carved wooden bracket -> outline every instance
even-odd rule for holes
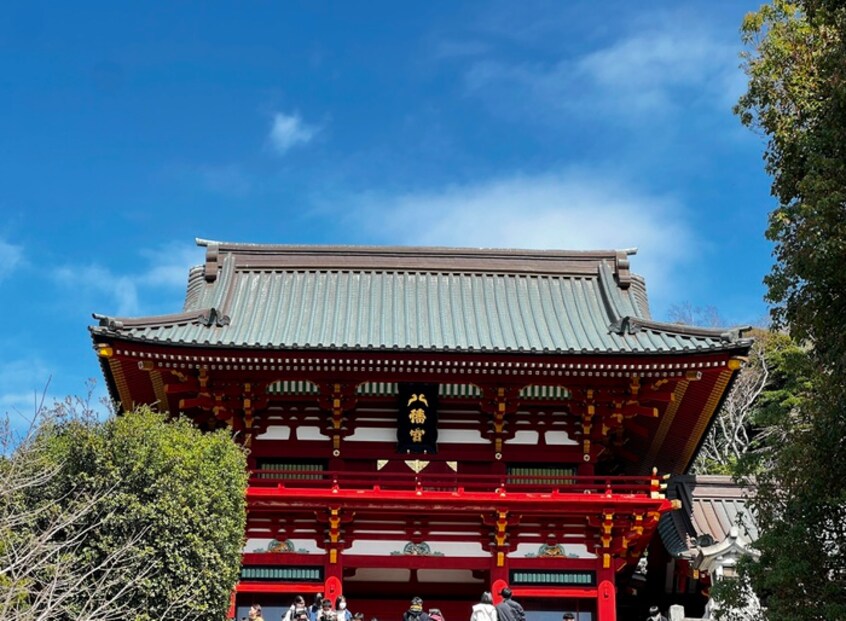
[[[327,431],[331,439],[334,457],[340,456],[340,439],[349,433],[349,429],[345,427],[346,418],[344,413],[354,408],[357,402],[356,385],[348,383],[324,383],[319,386],[318,406],[322,409],[330,412],[331,416]]]
[[[497,510],[494,515],[483,515],[482,520],[485,525],[491,527],[491,533],[493,540],[493,550],[496,556],[496,567],[503,567],[505,563],[505,558],[510,546],[508,542],[508,528],[515,526],[520,522],[519,516],[511,515],[505,510]]]
[[[491,416],[493,425],[491,433],[494,440],[494,446],[497,459],[501,458],[504,440],[514,436],[513,431],[507,433],[505,419],[507,415],[515,413],[520,405],[519,395],[520,389],[516,386],[482,386],[482,398],[480,404],[480,409]]]

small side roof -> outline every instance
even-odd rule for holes
[[[630,272],[629,257],[635,250],[569,251],[344,246],[297,246],[229,243],[198,239],[197,243],[207,249],[205,263],[190,270],[183,312],[135,319],[95,315],[100,324],[91,329],[95,337],[109,337],[153,343],[212,347],[320,350],[385,350],[633,354],[704,352],[746,349],[750,343],[739,330],[706,329],[652,321],[643,279]]]
[[[747,503],[746,489],[734,483],[730,476],[716,475],[678,475],[671,479],[667,494],[669,498],[675,498],[681,501],[681,508],[671,513],[662,516],[658,529],[666,549],[672,556],[693,560],[703,551],[719,550],[729,542],[740,541],[753,544],[758,536],[758,525]]]

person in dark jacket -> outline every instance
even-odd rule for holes
[[[403,614],[403,621],[431,621],[429,615],[423,611],[423,600],[419,597],[414,597],[411,602],[409,609]]]
[[[523,608],[519,603],[512,599],[512,591],[507,587],[501,590],[500,595],[504,600],[496,606],[497,616],[499,621],[526,621],[525,613]]]
[[[310,621],[316,621],[318,614],[322,611],[322,607],[323,593],[316,593],[312,605],[308,609],[308,615]]]

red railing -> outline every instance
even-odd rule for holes
[[[264,488],[372,490],[423,491],[499,492],[503,491],[529,493],[608,493],[630,495],[647,495],[661,491],[663,478],[658,476],[609,476],[537,475],[515,474],[503,475],[444,473],[407,473],[295,470],[276,470],[268,469],[252,472],[249,483],[251,487]]]

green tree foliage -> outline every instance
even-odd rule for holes
[[[846,619],[846,429],[846,333],[841,326],[846,315],[846,109],[846,4],[841,0],[807,0],[796,2],[773,1],[746,17],[741,31],[750,49],[745,61],[750,86],[736,107],[743,123],[762,132],[768,138],[764,162],[773,179],[772,190],[779,206],[771,213],[767,236],[775,245],[775,264],[766,281],[776,327],[785,328],[807,350],[810,366],[798,370],[795,389],[772,395],[764,408],[782,438],[764,458],[747,465],[746,474],[755,474],[757,491],[754,503],[760,525],[760,561],[747,567],[753,588],[763,597],[769,618],[816,619]],[[785,369],[799,363],[799,357],[785,350]]]
[[[55,418],[43,425],[29,442],[17,448],[28,457],[19,464],[18,481],[38,481],[16,491],[14,501],[26,523],[19,530],[17,552],[40,546],[33,558],[40,559],[35,571],[5,572],[17,590],[17,611],[26,613],[29,606],[43,611],[61,593],[63,605],[43,617],[52,619],[115,618],[106,612],[120,611],[120,619],[223,619],[238,575],[245,525],[246,458],[227,432],[203,434],[185,421],[170,421],[146,408],[100,422],[92,418]],[[91,614],[92,598],[100,601],[100,613]],[[69,574],[73,576],[73,585],[55,578]]]

